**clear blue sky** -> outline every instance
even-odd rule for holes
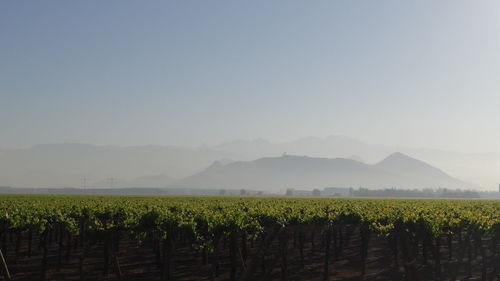
[[[368,142],[454,149],[464,151],[500,151],[500,2],[496,1],[130,1],[62,1],[1,1],[0,9],[0,147],[23,147],[41,143],[74,142],[127,145],[216,143],[225,140],[263,138],[279,141],[302,137],[341,134],[362,139]]]

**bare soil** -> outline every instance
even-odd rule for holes
[[[484,274],[482,256],[476,246],[471,246],[470,275],[469,270],[468,249],[461,248],[455,238],[452,242],[452,253],[451,258],[446,237],[443,237],[439,252],[441,271],[441,277],[436,275],[435,261],[430,251],[427,254],[427,263],[423,260],[422,245],[418,244],[419,254],[417,260],[417,276],[407,276],[399,253],[397,266],[394,253],[387,238],[371,234],[365,262],[361,257],[361,237],[358,229],[345,227],[342,244],[331,242],[329,255],[328,280],[416,280],[449,280],[457,268],[456,280],[480,280],[484,277],[488,280],[500,280],[500,276],[495,270],[500,264],[490,247],[486,247],[487,269]],[[268,281],[277,280],[288,280],[292,281],[305,280],[325,280],[325,263],[326,247],[325,232],[323,228],[308,227],[286,233],[286,247],[280,238],[273,239],[267,247],[261,247],[262,239],[245,243],[247,252],[239,239],[236,253],[236,280]],[[80,272],[80,263],[83,253],[83,248],[72,244],[69,256],[67,238],[60,244],[54,235],[47,249],[47,268],[45,280],[131,280],[162,280],[161,266],[157,262],[157,254],[148,243],[142,244],[130,238],[123,238],[120,242],[119,250],[116,254],[117,264],[114,258],[109,259],[108,274],[105,274],[104,257],[104,248],[101,242],[93,245],[84,259],[82,272]],[[188,242],[178,240],[174,256],[175,280],[180,281],[211,280],[230,280],[231,260],[229,241],[220,241],[216,258],[211,254],[195,248]],[[31,256],[28,252],[27,232],[22,232],[21,241],[16,254],[17,237],[14,233],[5,238],[5,246],[3,250],[12,280],[42,280],[43,247],[39,246],[39,236],[33,236]],[[303,233],[302,260],[299,233]],[[122,274],[120,279],[117,273],[119,268]],[[362,274],[363,263],[367,268]],[[462,263],[458,258],[462,253]],[[58,267],[60,253],[62,258]],[[490,241],[484,241],[486,246]],[[2,274],[0,280],[5,280]]]

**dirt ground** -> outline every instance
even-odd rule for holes
[[[104,274],[104,250],[102,244],[96,244],[90,250],[84,260],[82,274],[80,270],[82,248],[72,249],[68,258],[66,240],[61,244],[54,238],[48,248],[46,280],[93,280],[161,280],[161,269],[157,262],[157,255],[150,245],[141,245],[136,241],[126,238],[122,239],[119,250],[116,255],[117,264],[110,258],[108,274]],[[286,248],[278,239],[274,239],[269,246],[259,252],[259,240],[247,243],[246,255],[242,254],[241,243],[238,249],[236,264],[236,280],[243,280],[243,271],[247,280],[263,281],[280,280],[324,280],[326,247],[322,229],[303,229],[303,264],[301,259],[299,243],[296,235],[289,233]],[[330,247],[329,269],[328,280],[404,280],[404,269],[401,260],[396,267],[394,256],[387,239],[383,237],[371,236],[366,257],[366,271],[362,274],[361,238],[356,228],[345,232],[344,244]],[[218,275],[213,277],[214,267],[213,256],[193,248],[190,244],[179,241],[174,255],[175,271],[174,275],[176,281],[213,280],[230,280],[230,254],[227,243],[219,243],[217,263]],[[6,239],[6,261],[13,280],[41,280],[42,257],[43,250],[38,243],[38,237],[34,237],[32,245],[32,254],[28,256],[27,234],[24,232],[16,255],[16,236],[11,236]],[[461,263],[458,262],[457,240],[452,242],[453,253],[450,259],[448,247],[442,246],[440,251],[441,273],[441,280],[449,280],[452,271],[458,267],[457,280],[482,280],[482,257],[472,248],[471,275],[468,274],[468,258],[466,254]],[[419,259],[417,269],[419,280],[436,280],[433,256],[429,255],[427,265]],[[499,261],[491,259],[489,268],[485,275],[488,280],[500,280],[500,275],[494,272],[492,264]],[[60,245],[62,254],[60,268],[58,269]],[[447,245],[444,236],[442,245]],[[116,273],[121,270],[121,279]]]

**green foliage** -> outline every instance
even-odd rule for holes
[[[40,234],[58,224],[74,235],[83,230],[90,239],[112,239],[116,233],[126,233],[141,240],[153,236],[160,239],[166,239],[178,236],[191,240],[195,246],[211,248],[216,240],[235,233],[245,233],[250,240],[256,238],[265,228],[272,227],[301,226],[310,225],[329,227],[333,225],[354,224],[367,226],[381,235],[392,235],[395,229],[405,231],[414,236],[428,235],[434,237],[447,233],[462,232],[469,235],[488,234],[498,235],[500,228],[500,201],[490,200],[351,199],[326,198],[240,197],[134,196],[108,196],[24,195],[0,195],[0,230],[8,228],[22,230],[30,229]]]

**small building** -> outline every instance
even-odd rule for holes
[[[350,188],[340,187],[326,187],[322,193],[321,192],[322,196],[332,196],[347,197],[351,195],[351,190]]]

